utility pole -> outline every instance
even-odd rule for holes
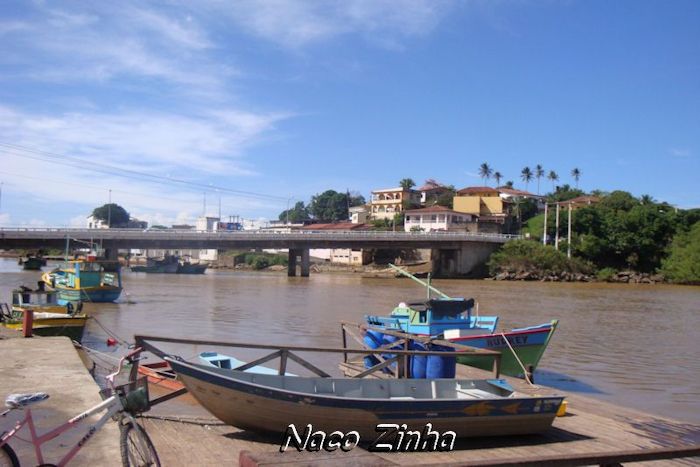
[[[545,200],[544,215],[544,222],[543,233],[543,237],[542,241],[543,245],[546,245],[547,241],[547,221],[548,209],[548,205]]]
[[[286,212],[286,225],[290,224],[289,223],[289,207],[291,199],[292,198],[288,198],[287,201],[287,208],[285,212]]]
[[[559,225],[560,209],[560,205],[557,201],[556,206],[556,221],[555,242],[555,249],[557,249],[558,251],[559,241]]]
[[[218,213],[219,221],[221,221],[221,194],[217,189],[218,195]]]
[[[570,258],[571,256],[571,245],[572,223],[572,205],[570,202],[568,205],[568,228],[567,249],[567,257]]]
[[[107,227],[110,228],[111,228],[111,194],[112,190],[110,188],[108,191],[108,214]]]

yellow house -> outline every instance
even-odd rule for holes
[[[453,207],[454,211],[475,215],[481,217],[506,217],[509,203],[501,197],[499,191],[490,187],[469,187],[458,191],[453,200]]]

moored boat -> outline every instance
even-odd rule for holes
[[[498,316],[482,316],[474,312],[475,302],[471,299],[449,297],[429,284],[398,268],[393,268],[440,295],[440,297],[409,303],[400,303],[389,316],[380,316],[366,315],[366,320],[369,325],[423,336],[440,337],[451,342],[483,349],[501,351],[501,372],[507,375],[522,377],[536,369],[558,324],[557,320],[533,326],[518,328],[503,332],[496,331],[498,320]],[[458,363],[485,369],[490,369],[492,362],[488,359],[464,355],[457,358]]]
[[[387,317],[366,315],[366,322],[372,326],[425,336],[441,337],[451,342],[478,348],[502,351],[501,370],[505,375],[524,377],[523,366],[529,374],[536,369],[558,324],[557,319],[551,322],[529,327],[512,329],[501,333],[496,331],[497,317],[477,317],[472,315],[473,300],[433,298],[424,302],[406,304],[402,303]],[[491,360],[470,356],[459,356],[456,362],[489,370],[492,364]]]
[[[180,260],[177,270],[177,274],[204,274],[208,266],[206,263],[192,263],[187,260]]]
[[[351,432],[356,430],[364,439],[374,439],[377,435],[376,427],[379,423],[405,425],[410,430],[422,430],[429,422],[437,432],[453,431],[457,437],[509,435],[539,433],[550,427],[563,400],[561,396],[536,397],[517,393],[503,380],[457,380],[451,379],[395,380],[348,378],[296,377],[250,373],[191,363],[165,357],[188,390],[200,404],[221,420],[239,428],[263,432],[283,433],[293,423],[300,431],[310,424],[314,430]]]
[[[18,260],[18,264],[23,266],[23,270],[41,270],[41,267],[47,265],[46,259],[39,256],[29,255],[25,258],[21,258]]]
[[[173,274],[178,272],[179,264],[178,258],[172,255],[168,255],[161,259],[151,258],[147,258],[147,262],[145,266],[131,266],[130,268],[132,272],[161,273],[171,273]]]
[[[44,274],[42,278],[49,290],[55,290],[58,294],[58,304],[81,301],[96,302],[112,302],[118,299],[122,291],[120,264],[116,261],[89,261],[75,260]]]
[[[33,311],[32,334],[42,336],[65,336],[80,342],[82,338],[87,319],[86,315],[81,313],[76,314],[41,312]],[[14,308],[8,314],[8,309],[6,308],[0,310],[0,325],[6,328],[21,331],[23,330],[24,313],[18,308]]]

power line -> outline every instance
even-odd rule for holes
[[[203,188],[207,190],[217,190],[245,197],[280,200],[287,201],[286,197],[232,189],[211,184],[207,184],[169,177],[162,176],[119,167],[95,161],[90,161],[73,156],[65,155],[4,142],[0,142],[0,146],[16,152],[8,152],[9,155],[65,165],[83,170],[96,172],[124,178],[130,178],[139,177],[165,184],[177,184],[189,186],[199,189]]]

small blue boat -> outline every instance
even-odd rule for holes
[[[236,369],[246,364],[247,362],[242,361],[230,356],[224,355],[217,352],[201,352],[198,358],[205,364],[224,369]],[[246,370],[245,372],[258,374],[277,375],[279,374],[278,370],[259,365]],[[285,376],[297,376],[297,375],[287,372],[286,371]]]

